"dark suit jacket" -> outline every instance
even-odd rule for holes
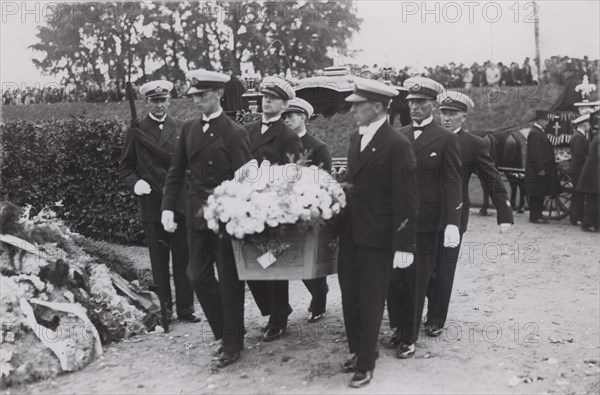
[[[585,163],[587,156],[589,148],[589,142],[587,138],[580,132],[576,130],[572,136],[570,141],[571,157],[569,168],[569,173],[572,178],[573,184],[577,185],[579,175]]]
[[[469,182],[472,174],[476,172],[482,181],[491,197],[497,212],[497,223],[513,223],[513,214],[508,196],[500,175],[490,154],[488,144],[485,140],[461,129],[457,134],[459,139],[461,149],[462,171],[462,198],[463,204],[461,218],[460,230],[463,234],[467,229],[469,217],[470,200],[469,193]]]
[[[412,124],[401,128],[400,132],[412,142],[417,164],[417,179],[419,186],[419,207],[418,232],[436,232],[442,230],[442,224],[451,224],[460,227],[461,220],[462,198],[461,165],[459,141],[456,135],[432,122],[423,129],[422,134],[415,141]]]
[[[261,130],[262,125],[261,121],[252,122],[244,125],[250,136],[252,157],[258,161],[258,166],[264,160],[268,160],[274,165],[279,165],[297,161],[303,148],[301,140],[295,132],[285,125],[283,121],[279,119],[262,135]]]
[[[324,142],[317,138],[307,133],[301,137],[301,141],[305,152],[308,156],[309,161],[308,165],[322,166],[323,169],[328,172],[331,172],[332,166],[332,159],[331,155],[327,146]]]
[[[525,186],[527,195],[532,197],[551,196],[559,193],[560,187],[558,175],[553,148],[544,131],[534,125],[531,129],[527,141],[527,161],[525,169]],[[546,173],[543,176],[537,175],[542,169]]]
[[[352,134],[348,158],[348,176],[349,190],[347,194],[347,205],[339,219],[340,231],[340,238],[353,241],[358,245],[376,248],[390,248],[396,251],[415,252],[418,209],[418,190],[415,159],[410,142],[400,134],[386,121],[378,130],[363,151],[359,153],[361,136],[357,133]]]
[[[577,188],[577,190],[588,194],[600,194],[600,184],[598,175],[600,168],[600,135],[596,135],[591,142],[586,161],[581,171]]]
[[[186,169],[191,170],[190,179],[191,187],[187,197],[186,210],[187,226],[200,230],[206,229],[206,221],[203,216],[203,206],[214,189],[224,181],[232,179],[236,170],[251,159],[249,137],[247,131],[241,126],[230,120],[223,112],[220,116],[213,120],[205,133],[202,129],[203,123],[201,117],[186,121],[183,127],[166,180],[164,198],[162,204],[162,210],[171,210],[175,207],[176,197],[182,185]]]
[[[151,194],[138,196],[139,208],[139,218],[141,222],[160,221],[161,217],[161,203],[163,196],[163,188],[169,166],[182,126],[182,122],[172,117],[167,115],[162,131],[159,127],[159,123],[147,116],[141,120],[138,128],[127,128],[125,141],[120,162],[119,173],[128,187],[133,192],[135,183],[142,178],[151,185]],[[184,198],[187,187],[184,182],[184,190],[180,197],[175,195],[174,211],[184,212]]]

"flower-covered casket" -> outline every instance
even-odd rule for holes
[[[305,167],[295,163],[274,166],[265,161],[260,165],[254,160],[240,168],[233,180],[222,182],[208,199],[204,214],[209,228],[216,232],[226,232],[231,238],[239,276],[241,280],[289,280],[318,278],[337,272],[337,240],[334,224],[335,217],[347,203],[342,186],[329,173],[315,166]]]

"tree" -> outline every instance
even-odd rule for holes
[[[172,80],[183,79],[186,70],[198,68],[220,69],[225,61],[239,71],[242,62],[252,62],[257,70],[285,71],[289,63],[293,69],[315,69],[331,65],[330,53],[333,49],[342,54],[348,54],[347,46],[354,33],[358,32],[362,21],[356,15],[351,1],[339,2],[318,0],[314,1],[260,2],[249,1],[229,2],[73,3],[58,3],[46,25],[38,28],[38,42],[30,47],[43,55],[41,60],[35,59],[33,63],[46,74],[64,74],[77,80],[92,80],[101,85],[108,79],[120,85],[135,77],[142,79],[165,77]]]

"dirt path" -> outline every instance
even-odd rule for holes
[[[447,329],[439,339],[420,338],[415,359],[398,361],[390,351],[383,348],[372,383],[364,389],[354,391],[346,386],[350,377],[340,372],[340,364],[347,354],[337,277],[329,277],[328,317],[319,324],[306,324],[309,295],[301,282],[290,283],[290,299],[294,308],[289,333],[284,340],[268,344],[259,343],[258,327],[265,324],[248,292],[246,301],[246,321],[250,328],[242,361],[224,370],[213,370],[211,361],[212,335],[204,324],[174,323],[170,334],[141,336],[107,348],[104,355],[82,371],[62,376],[55,380],[9,389],[7,393],[289,393],[598,393],[600,378],[599,237],[570,226],[566,220],[546,226],[529,224],[525,215],[516,215],[516,227],[508,234],[497,234],[494,217],[482,218],[472,212],[469,231],[465,237]],[[140,258],[140,264],[147,264],[145,251],[131,249],[131,253]],[[385,317],[382,338],[390,333]]]

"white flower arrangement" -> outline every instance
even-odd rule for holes
[[[243,239],[247,236],[257,235],[289,225],[296,226],[318,227],[338,214],[346,205],[346,197],[342,186],[327,172],[316,166],[306,167],[296,163],[272,166],[268,161],[263,161],[259,167],[255,159],[239,169],[233,180],[225,181],[215,189],[213,194],[208,199],[204,211],[204,216],[210,229],[217,233],[224,225],[225,232],[236,239]]]

